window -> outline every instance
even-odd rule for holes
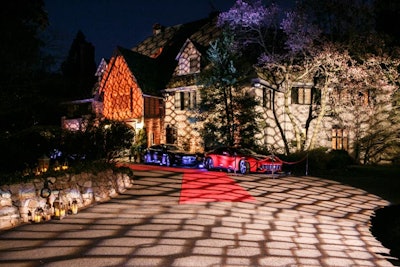
[[[197,97],[198,92],[196,91],[188,91],[184,92],[176,92],[175,95],[175,108],[181,110],[193,110],[197,108],[198,102],[198,95]]]
[[[170,144],[172,144],[176,142],[177,140],[177,131],[175,127],[171,127],[170,125],[167,125],[166,130],[166,142]]]
[[[272,107],[272,90],[264,87],[263,88],[262,105],[264,108],[271,109]]]
[[[344,129],[337,127],[333,127],[332,132],[332,149],[339,150],[348,150],[348,133],[346,129]]]
[[[160,100],[156,98],[146,97],[144,103],[144,108],[145,116],[148,117],[152,117],[159,116],[161,112],[161,104]]]
[[[296,87],[297,88],[292,88],[291,96],[293,105],[294,104],[302,104],[306,105],[311,104],[312,94],[312,88],[308,88]]]
[[[189,73],[195,73],[199,71],[199,69],[198,62],[199,62],[197,57],[192,57],[190,58],[189,59]]]
[[[367,106],[375,104],[375,93],[373,90],[369,89],[363,92],[359,92],[358,94],[358,97],[359,105],[364,106],[364,107]]]

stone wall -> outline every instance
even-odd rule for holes
[[[81,209],[98,202],[104,202],[133,186],[133,178],[126,173],[114,172],[111,170],[95,173],[66,174],[58,177],[37,178],[30,182],[10,185],[4,185],[0,187],[0,229],[5,229],[14,227],[20,224],[37,220],[49,220],[55,218],[55,201],[62,204],[62,207],[66,214],[71,213],[73,204]]]

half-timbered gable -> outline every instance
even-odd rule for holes
[[[193,42],[188,39],[183,46],[181,50],[175,59],[179,62],[174,72],[174,76],[186,75],[190,74],[199,73],[200,71],[200,63],[201,55],[200,51],[196,48]]]
[[[162,117],[160,105],[162,105],[162,100],[158,88],[158,84],[156,63],[154,59],[140,54],[124,48],[118,47],[110,61],[106,72],[104,75],[100,85],[100,92],[103,96],[103,113],[104,117],[114,120],[124,121],[136,129],[146,128],[150,136],[159,136],[162,126]]]

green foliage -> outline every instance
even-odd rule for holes
[[[138,160],[140,161],[146,148],[147,148],[147,138],[146,129],[144,128],[142,129],[140,129],[135,137],[135,140],[130,149],[130,154],[133,156],[135,161]]]
[[[135,134],[133,129],[123,122],[104,119],[100,121],[94,120],[89,120],[86,127],[83,131],[69,132],[64,132],[63,141],[61,149],[66,155],[72,155],[76,159],[81,159],[96,160],[105,159],[106,162],[110,162],[114,159],[118,157],[121,151],[130,149]]]
[[[134,135],[134,130],[122,122],[106,120],[99,121],[93,120],[88,120],[86,127],[83,131],[66,131],[62,132],[58,126],[51,127],[47,126],[36,126],[11,134],[2,135],[0,139],[0,148],[2,152],[0,156],[1,173],[11,173],[21,171],[25,169],[34,169],[38,162],[38,158],[44,155],[52,158],[52,164],[56,159],[60,163],[66,161],[71,165],[78,165],[85,161],[90,161],[103,160],[109,163],[119,156],[121,151],[130,149]],[[58,156],[52,155],[56,151],[61,151],[62,155]]]
[[[256,132],[256,116],[255,107],[257,103],[253,96],[245,92],[243,86],[248,80],[248,74],[251,66],[247,57],[246,59],[235,49],[234,36],[231,32],[224,31],[221,37],[211,44],[207,52],[209,64],[202,73],[200,78],[200,82],[203,86],[201,90],[200,119],[203,120],[204,126],[201,132],[205,145],[206,149],[222,144],[229,145],[240,145],[248,147],[254,147],[254,136]]]

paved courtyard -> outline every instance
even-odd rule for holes
[[[387,260],[389,251],[371,235],[369,221],[373,211],[390,203],[364,191],[332,181],[311,177],[282,177],[274,179],[264,175],[230,176],[256,199],[251,202],[202,202],[186,204],[179,204],[182,174],[155,167],[135,171],[135,186],[121,195],[105,203],[95,205],[59,221],[55,220],[39,224],[27,224],[0,233],[0,266],[183,266],[215,267],[226,266],[344,266],[394,266]]]

